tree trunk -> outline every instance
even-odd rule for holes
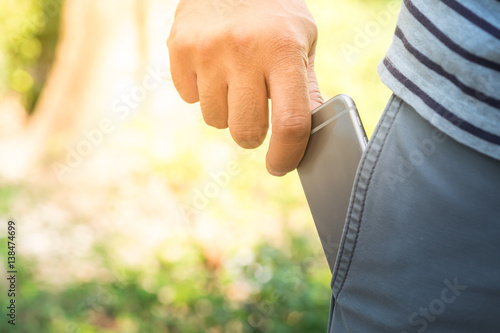
[[[39,143],[44,145],[42,151],[49,149],[52,156],[59,155],[63,147],[71,143],[79,135],[79,131],[93,123],[98,117],[103,115],[109,107],[106,103],[112,93],[108,89],[120,78],[137,70],[138,63],[135,59],[144,60],[147,45],[145,36],[137,34],[145,29],[138,26],[145,21],[138,15],[145,15],[148,1],[132,0],[68,0],[64,6],[62,32],[53,68],[29,126],[29,129]],[[139,12],[138,7],[144,9]]]
[[[67,0],[63,7],[60,37],[53,66],[32,117],[28,121],[23,131],[17,138],[0,147],[0,160],[8,161],[19,177],[38,160],[49,161],[63,158],[67,148],[82,139],[82,131],[98,127],[101,120],[113,113],[113,102],[118,99],[125,82],[138,81],[143,77],[149,60],[151,46],[148,42],[156,31],[152,31],[148,16],[159,11],[164,12],[166,27],[176,1],[152,0]],[[0,175],[5,173],[5,165],[0,167]]]

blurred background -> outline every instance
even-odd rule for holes
[[[169,76],[168,50],[165,43],[174,15],[176,0],[0,0],[0,207],[0,270],[7,272],[7,221],[12,218],[17,224],[16,246],[18,281],[16,328],[7,324],[3,310],[0,332],[99,332],[324,332],[328,321],[330,274],[296,172],[279,179],[268,176],[264,164],[267,141],[260,149],[244,151],[233,143],[227,130],[216,130],[204,125],[198,104],[188,105],[179,98]],[[398,0],[307,0],[320,29],[316,63],[318,77],[325,99],[347,92],[356,101],[368,134],[371,134],[390,94],[378,79],[376,67],[390,43],[399,7]],[[2,308],[7,307],[7,280],[0,279]]]

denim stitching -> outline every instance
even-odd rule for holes
[[[346,273],[337,293],[337,297],[343,288],[343,287],[348,276],[353,257],[356,247],[361,225],[367,194],[368,188],[378,161],[385,144],[391,128],[399,111],[403,104],[402,100],[399,101],[400,104],[395,112],[392,121],[388,124],[389,129],[386,133],[383,139],[379,150],[376,157],[367,182],[366,185],[366,189],[362,203],[361,208],[358,227],[356,233],[353,247],[351,251],[350,257],[347,264]],[[352,208],[349,217],[349,225],[352,218]],[[364,162],[368,159],[368,154],[363,161],[363,168],[364,166]],[[357,183],[356,194],[358,190],[358,184],[360,176]],[[361,168],[360,171],[364,169]]]
[[[333,276],[331,280],[331,288],[333,292],[334,283],[338,275],[340,263],[343,256],[345,247],[346,237],[342,237],[341,243],[339,248],[340,252],[333,271]],[[361,170],[363,170],[367,159],[367,155],[364,155],[360,168],[360,172],[356,179],[352,195],[353,199],[353,203],[354,203],[355,194],[356,194],[359,188],[359,182],[361,178]],[[354,204],[349,206],[347,214],[347,223],[345,227],[346,235],[352,221],[351,217]],[[387,112],[384,112],[382,120],[381,118],[380,123],[384,123],[383,122],[387,116]],[[394,100],[394,95],[390,100],[388,104],[388,108],[391,106]],[[373,137],[375,137],[377,133],[373,133]],[[371,140],[368,144],[372,144]],[[380,130],[377,128],[377,132]]]

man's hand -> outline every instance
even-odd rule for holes
[[[228,127],[234,140],[243,148],[256,148],[262,144],[268,129],[268,97],[272,102],[272,133],[266,161],[267,170],[273,175],[281,176],[296,168],[304,153],[308,141],[310,129],[310,111],[320,105],[322,101],[314,71],[314,57],[317,34],[317,28],[304,0],[180,0],[171,32],[167,42],[169,50],[172,79],[180,95],[186,102],[195,103],[199,101],[204,119],[207,124],[221,129]]]

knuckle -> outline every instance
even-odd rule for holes
[[[269,49],[272,51],[286,51],[291,52],[304,51],[306,48],[305,44],[303,40],[300,36],[300,34],[296,33],[292,27],[287,28],[285,23],[285,28],[275,29],[270,34],[267,41]]]
[[[199,98],[198,91],[195,86],[191,85],[186,79],[185,77],[179,78],[177,78],[173,77],[173,82],[176,89],[180,96],[186,103],[193,104],[198,102]]]
[[[307,116],[303,115],[285,115],[276,120],[273,126],[273,132],[286,141],[293,143],[302,141],[309,136],[310,128],[310,120]]]
[[[294,51],[299,50],[299,51],[303,49],[303,45],[298,37],[292,33],[288,32],[282,32],[282,33],[272,36],[270,41],[271,45],[271,49],[284,50],[290,50]]]
[[[166,44],[169,49],[173,48],[176,37],[176,31],[173,26],[166,40]]]
[[[210,35],[203,38],[199,38],[197,42],[193,46],[191,52],[193,53],[197,63],[203,68],[210,69],[214,69],[214,64],[218,61],[220,57],[218,56],[220,52],[221,46],[223,43],[218,36],[214,35]]]
[[[291,65],[295,66],[300,63],[307,65],[310,45],[310,42],[303,32],[297,29],[297,26],[290,23],[290,22],[285,21],[283,22],[274,22],[279,25],[270,30],[265,41],[265,49],[267,50],[267,54],[266,58],[271,70],[275,68],[287,67]]]
[[[177,71],[171,70],[171,75],[174,86],[177,91],[182,99],[189,104],[193,104],[199,102],[199,97],[197,88],[195,82],[191,82],[189,76],[184,73]]]
[[[199,40],[196,44],[195,46],[196,50],[198,56],[204,57],[204,56],[208,58],[212,55],[213,51],[217,48],[217,40],[214,38],[204,38],[206,39]]]
[[[174,24],[171,29],[166,41],[166,43],[169,48],[173,47],[174,44],[177,36],[177,30]]]
[[[258,35],[254,33],[249,32],[243,29],[228,29],[223,35],[222,39],[225,40],[230,49],[230,51],[236,54],[241,55],[253,55],[255,50],[257,46],[258,39]]]
[[[179,89],[176,85],[176,89],[178,93],[182,100],[189,104],[194,104],[198,102],[199,100],[199,98],[196,92],[192,90],[190,90],[183,88],[179,87]],[[174,80],[174,84],[175,86],[175,82]]]
[[[222,106],[217,106],[217,104],[213,103],[208,100],[208,103],[206,97],[202,96],[200,100],[200,106],[202,111],[202,115],[204,120],[206,124],[212,127],[219,129],[224,129],[228,127],[227,117],[227,113]]]
[[[188,53],[192,48],[192,42],[189,36],[185,36],[176,30],[172,29],[170,35],[168,36],[166,44],[169,51],[170,52],[179,56]]]
[[[178,30],[175,24],[174,24],[171,29],[167,39],[167,45],[169,49],[174,48],[179,40],[183,41],[182,40],[182,38],[179,38],[179,28]]]
[[[298,45],[291,46],[288,41],[279,40],[275,42],[275,48],[269,48],[270,51],[268,55],[269,60],[269,65],[268,70],[270,74],[282,73],[288,75],[297,75],[307,68],[308,59],[306,50]]]

